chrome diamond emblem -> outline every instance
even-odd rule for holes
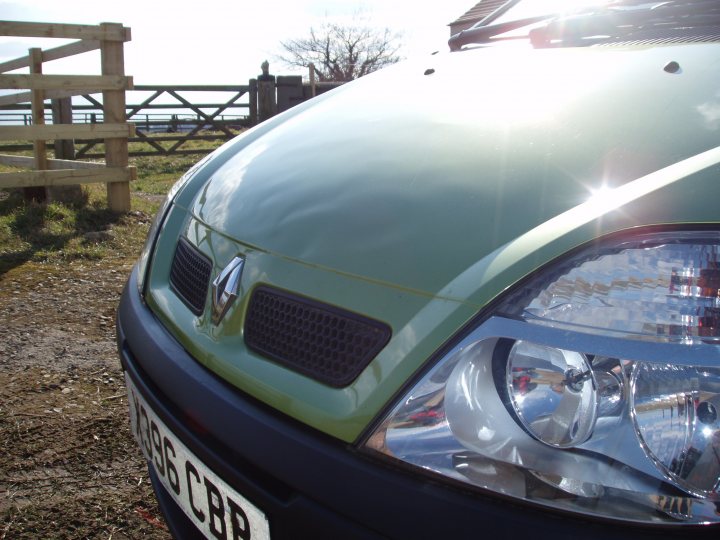
[[[219,324],[227,312],[233,301],[238,297],[242,272],[245,260],[241,257],[235,257],[220,273],[216,279],[212,282],[212,320],[215,325]]]

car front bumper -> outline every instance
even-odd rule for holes
[[[684,538],[716,536],[717,527],[646,528],[581,519],[440,483],[429,477],[369,457],[354,446],[337,441],[275,411],[234,388],[195,361],[167,331],[139,297],[134,271],[124,291],[118,312],[117,339],[123,370],[149,407],[166,426],[204,464],[266,515],[273,540],[296,538],[503,538],[508,537],[598,538],[667,538],[673,533]],[[178,538],[193,538],[201,536],[170,495],[149,462],[150,474],[160,505],[173,535]]]

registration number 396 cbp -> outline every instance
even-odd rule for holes
[[[240,540],[258,540],[270,538],[268,521],[263,513],[209,469],[171,432],[146,403],[127,374],[126,380],[132,432],[149,463],[166,489],[199,530],[209,538]]]

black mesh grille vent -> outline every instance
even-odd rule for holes
[[[390,339],[391,329],[385,324],[327,305],[265,287],[259,287],[253,292],[247,313],[244,338],[249,348],[292,369],[331,386],[342,387],[351,383],[382,349]]]
[[[203,312],[207,295],[212,266],[211,261],[201,253],[184,238],[180,238],[176,250],[171,269],[170,280],[173,289],[194,314],[198,315]]]

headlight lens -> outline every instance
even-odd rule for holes
[[[456,480],[536,503],[575,512],[649,523],[718,523],[720,502],[720,326],[720,235],[716,232],[644,234],[623,242],[593,246],[547,269],[516,291],[435,364],[422,380],[401,400],[366,443],[367,448]]]

